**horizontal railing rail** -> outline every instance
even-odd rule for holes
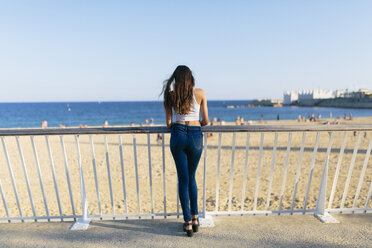
[[[40,135],[64,135],[87,134],[121,134],[152,133],[170,133],[170,129],[164,126],[147,126],[143,127],[112,127],[98,128],[94,127],[82,128],[31,128],[23,129],[19,128],[15,129],[0,129],[0,136],[17,136]],[[349,125],[342,124],[338,125],[246,125],[206,126],[202,127],[202,132],[222,132],[220,133],[229,132],[293,132],[316,131],[372,131],[372,124],[359,124]]]
[[[86,228],[90,219],[116,219],[177,216],[181,216],[177,191],[173,185],[177,185],[173,160],[167,147],[170,130],[164,126],[139,127],[12,129],[0,129],[0,137],[4,152],[0,159],[0,192],[3,208],[0,207],[0,222],[79,219],[76,228]],[[199,170],[202,178],[201,194],[202,216],[238,215],[316,214],[324,222],[335,221],[328,213],[371,213],[372,175],[370,156],[372,145],[372,124],[364,125],[339,124],[335,125],[294,125],[206,126],[201,128],[204,135],[204,148]],[[35,195],[41,196],[41,200],[35,200]],[[152,141],[157,136],[157,142]]]

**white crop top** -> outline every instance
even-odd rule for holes
[[[193,99],[192,104],[191,104],[189,113],[186,115],[182,115],[175,112],[174,111],[175,115],[176,122],[179,121],[191,121],[200,120],[200,113],[199,115],[200,110],[200,106],[197,102],[195,96],[195,88],[193,94]]]

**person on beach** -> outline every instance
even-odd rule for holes
[[[159,134],[158,132],[156,141],[158,145],[161,145],[162,141],[162,137],[160,133]]]
[[[169,79],[164,81],[162,93],[164,96],[164,107],[167,127],[171,130],[170,146],[171,152],[175,162],[178,178],[178,189],[184,220],[183,229],[187,234],[188,237],[192,237],[194,232],[198,232],[199,221],[198,214],[197,191],[197,186],[195,178],[195,174],[203,149],[203,135],[200,127],[209,123],[206,95],[202,89],[194,88],[195,81],[191,71],[187,66],[179,65],[175,70]],[[175,116],[175,122],[172,121],[173,113]],[[200,109],[202,116],[202,120],[200,120]]]
[[[108,120],[106,119],[103,124],[104,129],[106,127],[108,127],[109,123],[108,125]]]
[[[48,125],[46,120],[43,120],[41,123],[41,127],[43,128],[47,128],[47,124]]]
[[[235,125],[240,125],[240,116],[238,116],[235,121]]]
[[[245,124],[244,117],[241,117],[240,120],[240,124],[243,125]]]

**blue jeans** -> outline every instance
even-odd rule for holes
[[[176,123],[171,126],[171,135],[170,144],[171,152],[175,161],[177,171],[178,179],[179,196],[182,208],[184,219],[184,221],[191,221],[191,215],[198,215],[197,192],[197,185],[195,179],[195,174],[203,149],[203,135],[200,126],[189,126],[182,124]]]

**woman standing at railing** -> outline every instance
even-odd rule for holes
[[[203,89],[194,88],[195,84],[194,78],[190,69],[186,66],[180,65],[175,70],[170,78],[164,82],[163,90],[164,98],[164,104],[167,127],[171,129],[171,135],[170,144],[171,152],[176,164],[178,179],[179,193],[184,219],[183,229],[189,237],[193,236],[193,232],[197,232],[199,224],[197,197],[197,185],[195,179],[195,173],[202,153],[203,145],[203,135],[201,130],[201,126],[207,125],[209,121],[208,119],[207,100]],[[176,123],[172,122],[172,116],[174,112]],[[200,109],[202,115],[202,119],[200,122]]]

